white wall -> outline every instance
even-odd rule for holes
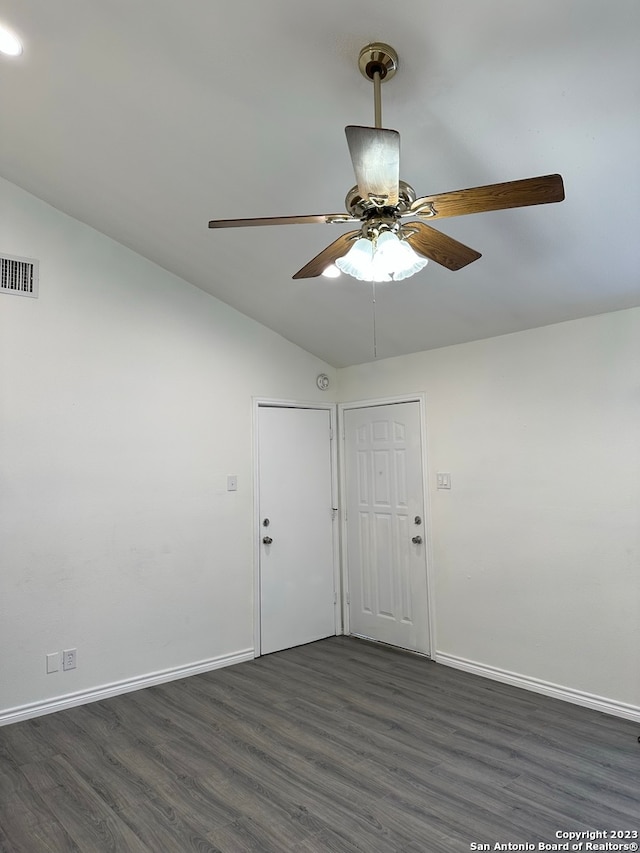
[[[39,299],[0,295],[0,711],[249,650],[253,647],[252,396],[327,401],[314,382],[319,371],[335,376],[332,368],[258,324],[96,232],[48,206],[8,182],[0,181],[0,252],[41,259]],[[45,675],[45,654],[70,647],[78,648],[78,669]],[[238,475],[238,492],[226,492],[226,475]]]
[[[640,308],[339,370],[339,397],[346,401],[422,392],[426,394],[434,560],[437,650],[455,659],[474,662],[640,708]],[[435,491],[435,472],[451,471],[452,491]]]

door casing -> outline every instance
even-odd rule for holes
[[[344,412],[351,409],[370,408],[410,402],[418,402],[420,414],[420,441],[422,461],[422,481],[425,505],[425,516],[424,523],[427,584],[429,645],[431,658],[435,659],[436,650],[435,613],[433,567],[432,532],[429,486],[426,423],[426,399],[424,394],[413,394],[408,396],[380,398],[342,403],[338,404],[338,418],[340,442],[340,465],[339,469],[341,534],[340,539],[340,548],[342,615],[343,633],[350,634],[349,615],[349,589],[347,553],[346,492],[345,437]]]

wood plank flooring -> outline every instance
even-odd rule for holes
[[[232,667],[0,728],[0,850],[4,853],[188,853],[249,853],[457,853],[477,844],[558,842],[556,831],[640,830],[640,727],[632,723],[431,663],[427,660],[349,638],[336,637]]]

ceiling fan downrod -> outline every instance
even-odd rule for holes
[[[368,79],[373,82],[374,90],[374,126],[382,129],[382,112],[381,85],[383,81],[393,77],[398,67],[398,55],[392,47],[383,43],[371,43],[361,50],[358,63],[361,73]]]

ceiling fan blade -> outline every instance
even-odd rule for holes
[[[344,214],[331,214],[302,216],[270,217],[242,219],[218,220],[213,220],[209,221],[208,228],[220,228],[274,225],[305,224],[324,223],[345,223],[359,221],[348,214]]]
[[[354,240],[360,235],[360,230],[345,233],[327,247],[302,268],[292,276],[293,279],[298,279],[315,277],[319,275],[329,266],[339,258],[345,255],[349,250]]]
[[[416,221],[403,228],[403,231],[415,230],[405,238],[412,248],[424,256],[453,271],[458,270],[481,257],[481,254],[451,237],[420,221]]]
[[[563,201],[564,197],[564,188],[561,175],[555,174],[455,191],[422,197],[415,200],[406,215],[421,215],[429,218],[448,217]]]
[[[396,206],[399,196],[399,171],[400,137],[397,131],[388,129],[354,126],[346,126],[345,131],[359,191],[363,199],[373,201],[381,206]]]

